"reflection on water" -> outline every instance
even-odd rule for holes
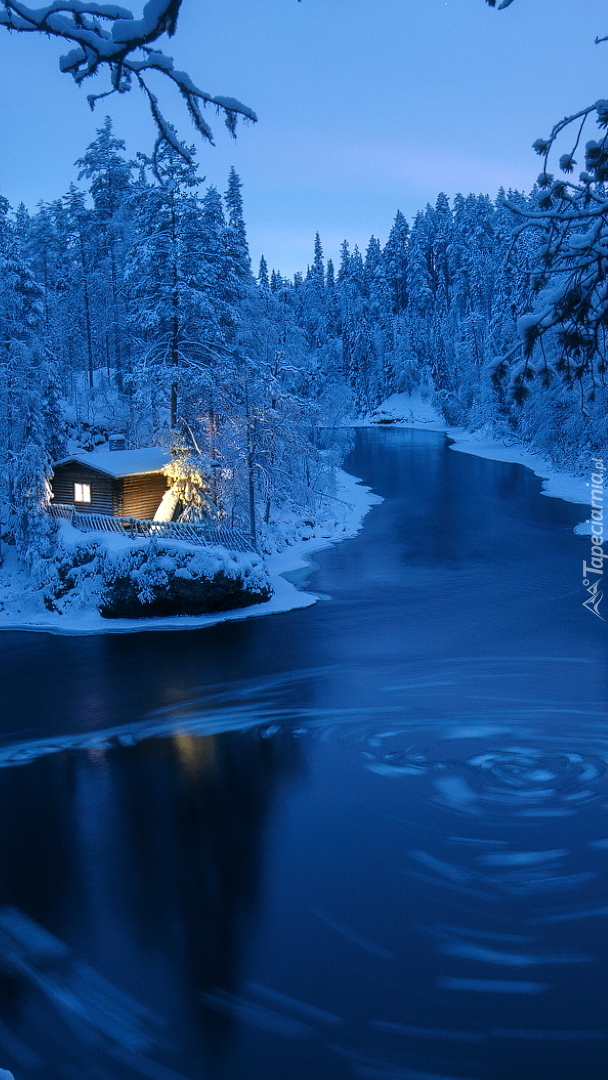
[[[3,938],[5,908],[0,910],[0,993],[26,1050],[44,1061],[46,1068],[75,1060],[88,1069],[90,1056],[102,1063],[123,1061],[146,1077],[157,1075],[147,1058],[151,1046],[159,1046],[161,1055],[200,1063],[186,1075],[204,1077],[207,1052],[201,1022],[201,992],[210,987],[237,985],[240,948],[259,906],[261,832],[278,783],[296,771],[300,748],[279,739],[241,740],[234,736],[195,738],[180,730],[166,744],[148,740],[130,751],[102,743],[83,752],[62,752],[42,757],[26,769],[6,770],[0,790],[1,818],[13,824],[0,835],[0,861],[3,899],[36,921],[20,933],[21,965],[12,962],[13,937]],[[113,987],[128,991],[133,1004],[107,1019],[108,1002],[90,992],[91,977],[83,978],[82,955],[102,971]],[[35,925],[54,931],[65,954],[41,958],[35,948]],[[156,1018],[142,1039],[130,1013],[139,1010]],[[44,1031],[31,1033],[31,1015],[37,1015]],[[0,1047],[11,1048],[0,1027]]]
[[[95,676],[95,722],[78,720],[84,694],[78,663],[74,699],[66,688],[64,724],[27,714],[18,728],[14,703],[0,752],[0,1061],[18,1077],[181,1080],[346,1080],[355,1076],[400,1080],[603,1080],[607,1054],[608,736],[602,628],[576,605],[576,509],[538,497],[538,482],[522,469],[450,454],[441,437],[393,431],[363,435],[354,468],[387,497],[359,538],[321,556],[313,584],[332,598],[311,609],[198,634],[122,639],[112,668],[105,653],[104,678],[114,679],[106,700]],[[57,957],[33,948],[32,924],[53,935]],[[76,661],[92,660],[90,646],[65,639],[60,646]],[[428,543],[433,523],[447,513],[441,544]],[[468,495],[474,488],[486,509],[480,518]],[[496,536],[502,536],[497,584]]]

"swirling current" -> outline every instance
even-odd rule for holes
[[[573,532],[585,509],[540,495],[540,482],[524,468],[454,454],[441,434],[395,430],[361,432],[349,467],[383,496],[358,537],[321,554],[309,585],[325,597],[311,609],[194,632],[77,639],[5,634],[0,673],[4,696],[0,772],[0,1063],[20,1080],[40,1076],[53,1080],[288,1080],[603,1080],[608,1058],[608,719],[605,628],[582,604],[579,567],[585,541]]]

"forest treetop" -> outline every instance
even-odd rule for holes
[[[579,379],[586,374],[602,379],[606,368],[608,320],[608,295],[604,285],[608,272],[608,101],[600,100],[557,122],[547,139],[538,139],[533,148],[543,157],[543,169],[538,179],[537,201],[532,209],[515,203],[510,208],[522,217],[522,230],[531,226],[540,231],[539,265],[532,279],[538,300],[533,315],[526,315],[520,345],[498,363],[496,372],[499,377],[522,351],[523,356],[516,369],[519,392],[536,372],[548,375],[544,362],[539,369],[531,363],[536,343],[555,330],[562,349],[560,364],[569,378]],[[42,33],[69,41],[73,47],[60,60],[61,69],[72,76],[78,84],[102,72],[109,74],[110,88],[87,97],[92,108],[100,98],[129,91],[136,84],[144,91],[158,132],[153,159],[157,177],[160,147],[169,146],[188,162],[192,152],[182,143],[172,125],[168,123],[148,79],[157,72],[176,86],[200,135],[212,143],[212,133],[202,111],[209,104],[222,114],[233,135],[238,116],[255,122],[255,112],[232,97],[213,96],[199,89],[187,73],[175,69],[173,60],[154,46],[163,35],[174,36],[183,0],[147,0],[139,19],[123,6],[78,0],[58,0],[37,9],[18,0],[0,0],[0,25],[17,32]],[[595,118],[600,138],[589,140],[584,148],[584,168],[576,182],[571,179],[585,126]],[[572,130],[575,134],[559,158],[559,177],[549,172],[549,158]],[[514,0],[485,0],[488,5],[499,10],[509,7]]]

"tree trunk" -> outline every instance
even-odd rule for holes
[[[175,201],[172,197],[171,206],[171,242],[172,272],[171,321],[170,359],[171,366],[176,370],[179,365],[179,306],[178,267],[176,253],[177,228],[176,224]],[[178,397],[177,374],[175,374],[171,389],[171,410],[170,422],[172,430],[177,426]]]
[[[120,332],[118,326],[119,321],[118,316],[118,297],[116,263],[114,248],[114,236],[110,235],[111,271],[112,315],[112,324],[115,366],[115,380],[118,391],[122,393],[123,387],[123,369],[120,339]]]
[[[250,534],[254,546],[257,550],[256,508],[255,503],[254,457],[253,425],[249,405],[249,394],[248,377],[245,373],[245,409],[246,431],[246,453],[248,484],[248,491]]]
[[[93,353],[92,344],[92,336],[90,312],[90,300],[87,276],[87,270],[82,232],[78,232],[81,257],[83,293],[88,362],[88,373],[89,387],[93,389],[94,383]]]

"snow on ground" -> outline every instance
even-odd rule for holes
[[[41,611],[28,595],[27,576],[17,567],[10,554],[0,572],[0,629],[31,630],[70,634],[88,634],[197,629],[223,622],[284,612],[313,605],[319,597],[314,593],[302,591],[296,584],[303,584],[310,570],[311,557],[315,552],[355,535],[362,527],[364,517],[373,505],[383,500],[356,478],[339,469],[335,503],[335,522],[323,522],[312,529],[309,538],[293,541],[279,553],[265,558],[274,592],[269,602],[231,611],[205,616],[178,616],[148,619],[103,619],[95,609],[62,615]],[[419,394],[394,394],[354,426],[361,427],[394,426],[445,432],[453,442],[450,449],[494,460],[521,464],[529,468],[543,480],[542,494],[578,504],[590,505],[590,478],[579,477],[557,470],[541,452],[536,452],[515,441],[508,443],[497,438],[487,429],[475,432],[448,426],[427,398]],[[590,534],[590,524],[584,520],[574,530],[580,535]],[[112,537],[110,543],[125,544],[124,540]],[[593,472],[593,460],[589,460],[589,473]]]
[[[590,476],[580,477],[558,470],[542,452],[533,450],[518,441],[506,442],[498,438],[487,428],[474,432],[461,428],[448,426],[428,399],[417,393],[412,395],[404,394],[393,394],[355,426],[367,427],[389,424],[399,427],[443,431],[454,441],[449,449],[494,460],[521,464],[529,468],[543,480],[542,494],[574,503],[590,505]],[[583,522],[575,531],[582,533],[590,531],[590,526]],[[589,474],[594,471],[594,459],[589,459]]]
[[[591,520],[587,520],[580,523],[575,527],[574,532],[578,535],[586,535],[591,536]]]
[[[400,426],[406,425],[410,428],[443,431],[446,427],[445,422],[428,397],[417,391],[410,395],[405,393],[393,394],[361,420],[355,422],[354,427],[368,427],[393,424]]]
[[[285,612],[314,604],[319,598],[316,594],[299,590],[294,582],[304,580],[310,569],[310,558],[314,553],[335,543],[353,536],[361,529],[364,517],[371,507],[383,500],[356,478],[338,469],[336,490],[332,505],[335,521],[323,522],[311,530],[309,538],[299,540],[280,552],[265,559],[274,593],[269,601],[249,607],[205,616],[179,616],[143,619],[104,619],[95,609],[81,610],[62,615],[41,610],[32,598],[28,587],[27,574],[19,568],[13,553],[9,552],[0,572],[0,629],[40,631],[67,635],[198,629],[222,622]],[[130,542],[112,534],[106,534],[111,546],[128,546]],[[81,541],[86,535],[79,533]]]

